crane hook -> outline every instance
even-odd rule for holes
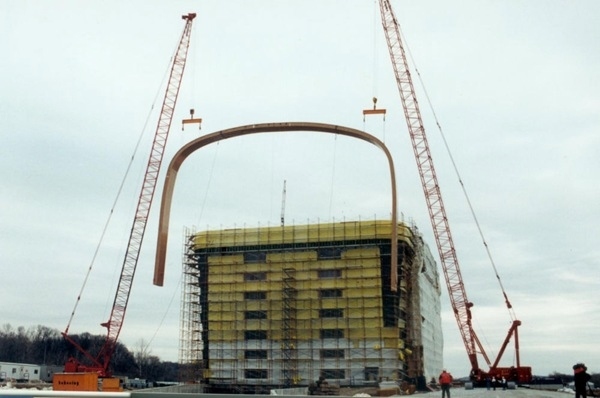
[[[373,109],[364,109],[363,112],[363,121],[365,121],[366,114],[367,115],[377,114],[381,114],[383,115],[383,119],[385,122],[386,109],[377,109],[376,104],[377,106],[377,97],[373,97],[372,99],[373,103]]]
[[[186,124],[193,124],[197,123],[199,126],[199,130],[201,129],[201,125],[202,119],[200,118],[194,118],[194,115],[195,111],[192,107],[190,110],[190,118],[188,119],[183,119],[182,122],[182,132],[184,129]]]

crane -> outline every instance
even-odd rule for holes
[[[425,196],[436,243],[452,307],[471,366],[471,379],[478,383],[483,381],[489,376],[504,377],[509,381],[524,383],[531,381],[531,367],[520,366],[518,331],[521,321],[514,319],[495,361],[491,362],[472,325],[472,311],[473,303],[468,300],[451,232],[427,139],[406,56],[398,23],[389,0],[379,0],[381,19],[403,108],[404,114],[411,140],[423,191]],[[516,367],[500,368],[498,364],[512,336],[515,336]],[[479,368],[477,353],[482,355],[490,369],[486,372]],[[513,308],[504,292],[505,301],[508,307]]]
[[[100,325],[107,328],[107,335],[103,346],[95,357],[86,350],[68,335],[69,325],[61,335],[87,358],[91,365],[85,365],[70,357],[65,367],[65,372],[90,372],[97,373],[99,377],[111,378],[111,371],[109,367],[123,323],[144,235],[161,164],[186,63],[188,50],[191,36],[192,23],[196,16],[195,12],[181,16],[186,23],[172,63],[170,74],[149,157],[141,190],[138,201],[115,297],[109,319]]]

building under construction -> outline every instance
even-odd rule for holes
[[[181,326],[180,362],[196,370],[192,373],[201,376],[209,391],[261,391],[280,386],[307,386],[320,378],[341,386],[368,386],[383,380],[405,380],[422,386],[441,371],[443,341],[441,328],[439,279],[436,263],[416,227],[400,223],[397,227],[397,264],[392,264],[392,223],[388,221],[359,221],[334,223],[218,230],[189,234],[184,254]]]

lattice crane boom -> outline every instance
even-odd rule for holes
[[[64,332],[64,337],[73,344],[87,358],[94,364],[90,366],[84,366],[71,359],[69,366],[64,367],[66,371],[94,371],[103,377],[110,377],[109,367],[123,323],[129,299],[149,214],[168,137],[186,63],[191,36],[192,23],[196,16],[195,12],[181,16],[186,23],[176,52],[172,64],[169,79],[164,97],[142,186],[138,201],[115,297],[110,316],[110,318],[101,325],[107,328],[107,336],[104,344],[99,353],[95,358],[72,339]]]
[[[380,9],[384,30],[401,99],[423,190],[427,204],[436,243],[450,297],[452,308],[472,366],[478,368],[474,333],[471,322],[471,309],[472,304],[468,301],[443,201],[427,139],[423,123],[397,21],[389,0],[380,0]]]
[[[381,18],[391,60],[418,169],[422,187],[425,197],[444,276],[452,307],[472,369],[471,376],[475,379],[479,380],[486,375],[479,367],[477,354],[481,354],[490,368],[489,374],[507,376],[506,378],[517,381],[527,381],[531,376],[531,368],[526,367],[521,368],[519,363],[517,327],[521,324],[519,320],[514,321],[503,344],[499,356],[492,365],[472,326],[472,317],[471,308],[473,304],[468,300],[453,240],[427,138],[406,55],[398,23],[389,0],[379,0]],[[516,336],[517,368],[499,368],[497,365],[512,335]]]

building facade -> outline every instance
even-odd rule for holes
[[[350,222],[208,231],[190,235],[183,265],[184,283],[182,298],[180,363],[200,366],[205,384],[216,388],[260,386],[264,387],[309,385],[320,378],[344,386],[363,386],[386,380],[408,380],[421,385],[441,368],[443,343],[441,329],[439,279],[435,262],[416,229],[398,223],[398,264],[391,264],[392,223],[388,221]],[[393,266],[398,276],[397,284],[393,283]]]

